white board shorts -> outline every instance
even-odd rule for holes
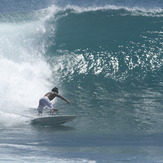
[[[53,106],[51,102],[48,97],[44,96],[46,97],[44,97],[39,100],[39,104],[38,109],[37,107],[38,112],[42,112],[45,107],[49,109],[53,109]]]

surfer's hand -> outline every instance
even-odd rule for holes
[[[69,104],[71,104],[71,102],[69,101],[66,102]]]

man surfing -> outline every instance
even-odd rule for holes
[[[56,87],[52,89],[51,92],[46,93],[44,96],[45,97],[42,97],[39,101],[39,105],[37,109],[38,111],[39,116],[41,113],[42,115],[43,110],[45,107],[49,109],[50,109],[50,113],[52,116],[54,112],[59,110],[57,108],[56,110],[53,106],[51,101],[56,97],[59,97],[60,98],[69,104],[71,104],[71,102],[62,96],[58,94],[59,92],[57,87]]]

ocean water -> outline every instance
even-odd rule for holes
[[[163,162],[163,126],[163,31],[163,1],[159,0],[144,0],[140,1],[134,0],[89,0],[68,0],[2,0],[0,7],[0,96],[0,162],[11,162],[22,163],[32,162],[36,163],[45,162],[50,163],[54,162],[67,163],[117,163],[121,162],[142,163],[148,163]],[[59,110],[58,115],[76,115],[79,117],[71,122],[61,126],[56,127],[52,126],[35,126],[30,123],[33,118],[37,117],[37,113],[36,109],[39,99],[54,86],[58,87],[61,94],[72,102],[71,106],[58,99],[54,100],[54,104]]]

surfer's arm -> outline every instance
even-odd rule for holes
[[[60,98],[69,104],[71,104],[71,102],[62,96],[57,94],[55,95]]]

